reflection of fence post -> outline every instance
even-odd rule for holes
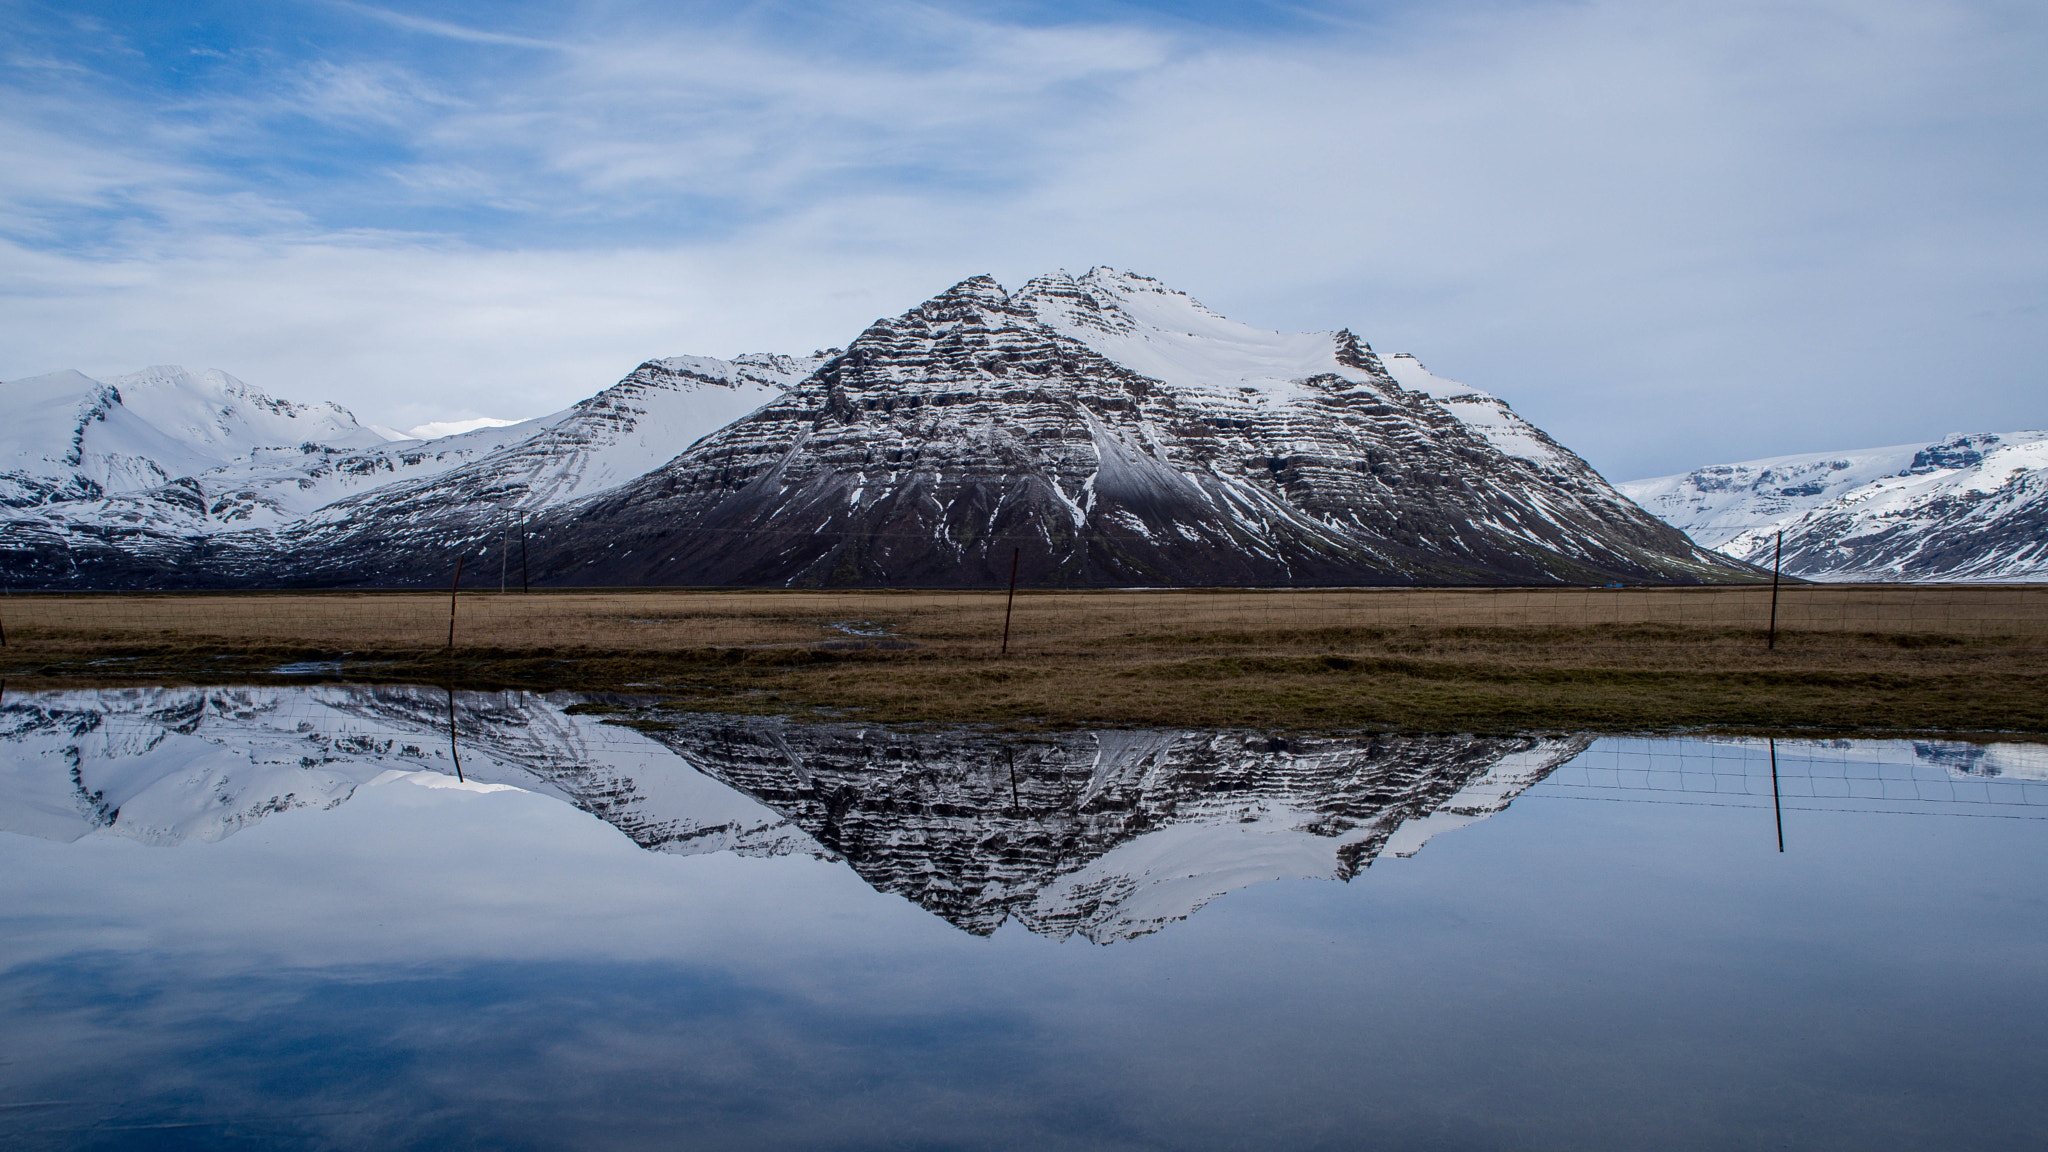
[[[1778,604],[1779,576],[1782,546],[1782,530],[1778,530],[1774,552],[1773,577],[1771,596],[1769,624],[1767,634],[1767,650],[1774,650],[1775,642],[1775,622]]]
[[[458,555],[457,563],[454,572],[454,576],[451,582],[450,609],[446,649],[452,652],[455,631],[456,611],[456,599],[464,556]]]
[[[1773,787],[1774,813],[1777,829],[1778,851],[1784,853],[1784,840],[1782,824],[1782,812],[1780,800],[1779,779],[1775,749],[1775,737],[1769,737],[1770,759]]]
[[[1014,597],[1021,547],[1013,548],[1013,564],[1009,584],[1008,596],[1000,655],[1006,655],[1011,622],[1011,616],[1014,604]]]
[[[467,783],[460,764],[457,742],[456,710],[451,683],[447,688],[449,711],[450,750],[452,760],[457,773],[459,783]]]

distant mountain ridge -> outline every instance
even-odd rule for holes
[[[59,586],[217,586],[282,580],[280,560],[301,532],[363,514],[362,497],[378,493],[374,507],[388,517],[420,516],[430,523],[485,501],[495,517],[573,498],[639,475],[672,455],[674,442],[694,440],[758,405],[818,359],[755,354],[730,361],[688,356],[645,362],[617,384],[555,415],[436,439],[390,441],[333,405],[325,439],[281,435],[276,427],[239,445],[240,455],[163,454],[197,466],[172,480],[162,465],[126,464],[134,486],[117,491],[29,444],[54,438],[36,431],[1,444],[19,464],[0,475],[0,567],[17,582]],[[205,407],[232,393],[265,410],[309,408],[271,399],[224,374],[153,368],[154,379],[180,391],[180,408]],[[88,431],[105,384],[73,372],[0,385],[43,395],[51,412],[81,411]],[[168,438],[154,428],[130,441]]]
[[[1810,580],[2048,581],[2048,431],[2025,430],[2000,433],[1953,434],[1938,442],[1778,457],[1708,467],[1677,475],[1625,482],[1618,487],[1636,501],[1705,545],[1737,559],[1768,566],[1782,530],[1785,572]]]
[[[1154,280],[1110,269],[1038,277],[1014,294],[984,276],[971,279],[825,353],[647,360],[613,387],[555,415],[430,442],[389,442],[334,405],[318,411],[269,399],[222,375],[169,374],[181,404],[258,413],[165,465],[141,450],[104,453],[128,463],[86,475],[31,443],[15,443],[0,564],[15,584],[60,587],[439,584],[459,555],[492,548],[514,524],[529,533],[532,575],[540,584],[989,585],[1005,579],[1013,551],[1028,585],[1534,583],[1739,579],[1751,575],[1643,512],[1576,456],[1488,394],[1430,375],[1413,357],[1381,357],[1350,332],[1283,334],[1231,322]],[[75,428],[100,382],[62,374],[0,386],[48,395]]]

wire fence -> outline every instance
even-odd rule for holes
[[[1824,641],[1830,637],[1882,637],[1906,644],[1950,638],[2030,643],[2048,640],[2048,584],[1798,584],[1653,587],[1204,589],[1057,591],[680,589],[421,592],[15,593],[0,600],[0,623],[12,648],[156,645],[290,646],[346,650],[488,650],[641,651],[736,647],[919,648],[1023,654],[1125,649],[1187,650],[1373,641],[1398,644],[1407,637],[1523,639],[1551,647],[1607,647],[1649,644],[1661,637],[1740,646]]]

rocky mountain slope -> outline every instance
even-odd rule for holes
[[[1083,276],[1040,276],[1014,295],[985,277],[968,280],[898,317],[879,321],[784,395],[640,479],[537,520],[534,570],[554,584],[990,585],[1006,580],[1015,551],[1027,586],[1691,580],[1744,575],[1632,505],[1583,462],[1484,394],[1439,381],[1453,403],[1403,383],[1351,332],[1284,334],[1233,323],[1147,278],[1098,269]],[[1401,367],[1417,385],[1434,379],[1411,361]],[[359,578],[390,579],[396,572],[368,567]],[[361,535],[345,551],[372,555]]]
[[[554,585],[976,586],[1006,581],[1014,554],[1027,586],[1614,582],[1743,578],[1751,574],[1643,512],[1570,452],[1488,394],[1430,375],[1413,357],[1382,358],[1350,332],[1285,334],[1234,323],[1148,278],[1099,269],[1039,277],[1014,294],[984,277],[968,280],[826,354],[648,361],[607,391],[551,417],[434,441],[385,444],[337,407],[319,436],[293,441],[270,427],[197,455],[123,450],[121,470],[63,474],[56,456],[24,469],[0,532],[0,565],[12,583],[45,586],[407,585],[441,583],[458,557],[492,550],[515,528],[526,534],[533,578]],[[96,383],[79,377],[51,408],[83,427]],[[235,385],[255,410],[297,410]],[[164,440],[190,425],[155,422]]]
[[[2048,581],[2048,431],[2021,431],[1995,434],[1955,434],[1937,443],[1772,458],[1703,468],[1681,475],[1633,481],[1619,486],[1627,495],[1703,544],[1738,559],[1768,566],[1779,531],[1783,531],[1784,571],[1809,580],[1877,580]]]

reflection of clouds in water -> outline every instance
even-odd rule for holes
[[[1912,746],[1916,755],[1926,762],[1940,765],[1959,775],[1982,777],[1998,777],[2019,780],[2048,781],[2048,746],[2010,743],[1975,744],[1956,742],[1914,742]]]
[[[0,1140],[14,1147],[34,1130],[200,1124],[261,1146],[569,1148],[829,1147],[855,1132],[948,1146],[977,1131],[1005,1133],[994,1146],[1074,1146],[1114,1108],[1112,1079],[1099,1056],[1047,1052],[1040,1028],[1017,1003],[972,1005],[947,996],[920,1005],[913,989],[876,989],[860,1000],[808,997],[782,975],[691,963],[483,962],[413,971],[248,973],[226,981],[184,971],[159,972],[128,958],[72,958],[59,970],[7,974],[8,989],[68,1007],[37,1014],[45,1060],[28,1074],[0,1072],[0,1084],[44,1087],[62,1106],[0,1116]]]

